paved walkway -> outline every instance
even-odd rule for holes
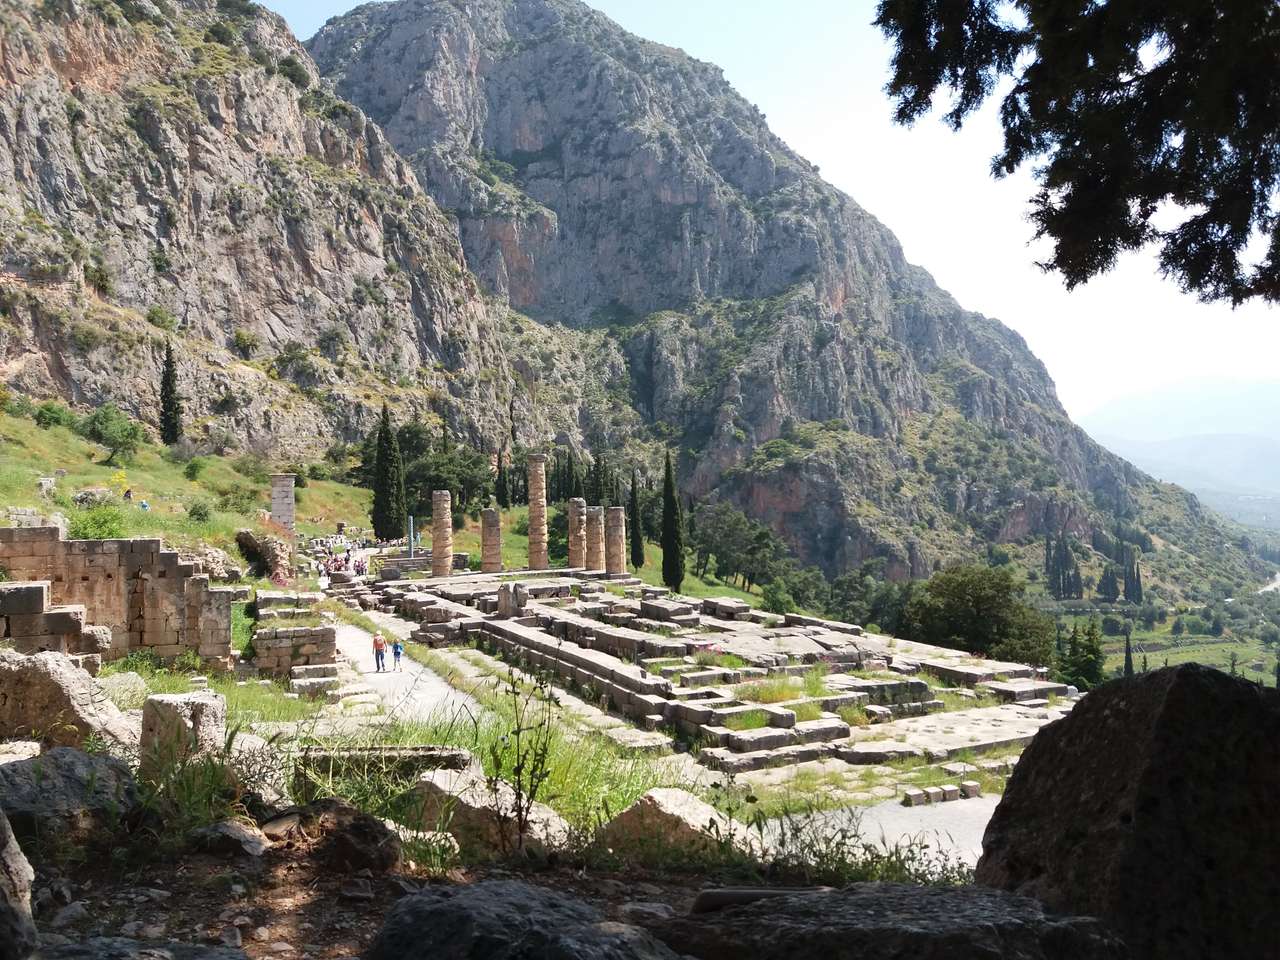
[[[897,799],[872,806],[829,811],[815,815],[819,820],[828,822],[834,831],[849,826],[857,819],[863,840],[874,843],[880,842],[889,847],[919,839],[935,849],[971,866],[976,864],[982,852],[982,837],[1000,799],[994,795],[917,807],[905,807]]]
[[[437,721],[443,718],[465,720],[470,716],[479,716],[483,709],[473,698],[453,687],[442,678],[407,655],[401,658],[401,672],[391,671],[392,657],[388,648],[387,657],[388,671],[381,673],[375,671],[371,636],[363,630],[349,624],[338,624],[337,629],[337,646],[363,681],[383,699],[389,715],[400,720]],[[389,633],[401,633],[400,625],[409,626],[396,618],[375,615],[374,619]]]

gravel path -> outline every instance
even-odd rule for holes
[[[337,628],[337,646],[364,683],[373,689],[383,700],[390,715],[398,719],[424,721],[442,716],[464,720],[469,716],[479,716],[483,709],[472,697],[454,688],[442,678],[407,655],[402,657],[400,672],[391,670],[392,658],[389,648],[386,659],[389,669],[381,674],[375,671],[371,636],[362,629],[341,623]],[[373,615],[373,619],[387,632],[406,636],[411,625],[390,616]]]

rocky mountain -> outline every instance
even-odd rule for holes
[[[1159,484],[1095,444],[1065,416],[1044,367],[1010,329],[961,307],[905,258],[891,233],[780,141],[715,67],[630,35],[577,0],[407,0],[361,7],[329,23],[303,49],[278,18],[246,0],[0,0],[0,374],[20,391],[92,405],[111,399],[154,424],[160,355],[172,336],[195,433],[211,443],[256,445],[278,455],[316,455],[335,440],[358,440],[385,398],[402,415],[439,419],[489,451],[558,441],[653,468],[664,446],[675,446],[690,499],[730,498],[775,527],[804,559],[832,573],[880,556],[894,576],[919,575],[999,541],[1033,552],[1044,533],[1066,528],[1088,542],[1122,518],[1154,535],[1154,574],[1247,580],[1265,572],[1238,535],[1177,488]]]

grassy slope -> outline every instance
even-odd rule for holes
[[[261,526],[256,514],[215,510],[209,522],[197,523],[186,516],[187,507],[198,500],[216,505],[219,492],[237,485],[254,489],[258,507],[268,509],[268,486],[238,473],[231,458],[209,456],[197,481],[187,480],[182,466],[163,457],[163,447],[147,444],[130,463],[120,466],[105,463],[105,450],[63,427],[39,428],[33,421],[0,413],[0,505],[51,508],[70,514],[69,497],[81,488],[126,484],[133,492],[135,505],[124,508],[127,535],[160,536],[174,545],[189,545],[202,541],[225,549],[232,546],[236,529]],[[355,527],[367,527],[370,492],[333,481],[311,481],[301,490],[297,510],[297,530],[304,535],[332,532],[340,519]],[[35,479],[52,475],[61,468],[67,475],[59,480],[55,503],[39,498]],[[145,499],[152,509],[145,513],[136,504]]]

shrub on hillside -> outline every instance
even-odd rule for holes
[[[107,403],[98,408],[79,423],[78,430],[85,437],[106,447],[109,452],[108,462],[113,462],[118,458],[127,459],[133,456],[146,438],[145,432],[140,424],[131,419],[113,404]]]
[[[41,403],[34,409],[34,419],[37,425],[46,429],[56,426],[64,426],[70,428],[75,428],[77,421],[77,415],[65,405],[57,401],[49,400]]]
[[[306,89],[310,84],[310,77],[302,63],[297,57],[291,54],[280,61],[277,67],[279,73],[300,89]]]
[[[220,491],[217,506],[220,511],[244,514],[251,514],[259,505],[259,497],[257,491],[241,484],[233,484],[232,486]]]
[[[187,514],[192,521],[200,523],[206,523],[210,521],[213,511],[211,506],[206,500],[197,500],[188,505]]]
[[[184,465],[183,474],[186,479],[192,481],[196,481],[204,470],[206,463],[204,458],[197,456],[191,459]]]
[[[68,535],[70,539],[89,540],[118,539],[125,536],[125,518],[123,513],[117,506],[100,506],[74,513],[70,520]]]
[[[177,319],[171,311],[159,305],[154,305],[147,310],[146,318],[149,323],[158,328],[167,331],[174,331],[177,326]]]

